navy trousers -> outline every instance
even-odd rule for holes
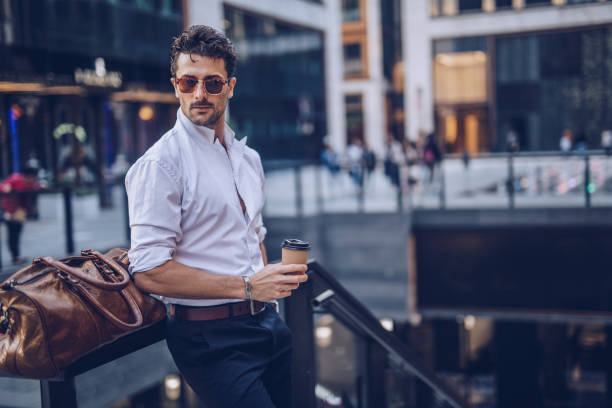
[[[291,361],[292,344],[291,332],[271,305],[266,305],[266,310],[256,315],[246,315],[224,319],[197,322],[172,319],[168,324],[167,345],[182,375],[208,408],[231,408],[246,407],[269,408],[290,408],[292,404]]]

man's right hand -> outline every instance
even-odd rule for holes
[[[255,274],[250,277],[251,287],[251,299],[263,302],[268,302],[273,300],[287,297],[291,295],[291,291],[297,289],[300,283],[307,281],[308,277],[306,274],[307,266],[303,264],[294,264],[284,265],[279,263],[277,264],[269,264]]]

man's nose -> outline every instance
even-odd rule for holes
[[[199,81],[194,92],[194,94],[195,98],[199,100],[203,99],[206,94],[205,86],[204,82],[201,82]]]

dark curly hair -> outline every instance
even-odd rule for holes
[[[176,74],[176,65],[178,57],[182,53],[201,55],[216,59],[223,59],[225,62],[225,67],[229,78],[233,77],[236,69],[236,55],[231,41],[222,33],[210,27],[202,25],[193,25],[185,30],[178,36],[174,38],[170,50],[171,71],[173,78]]]

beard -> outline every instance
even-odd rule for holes
[[[216,125],[221,118],[225,110],[225,106],[219,108],[212,103],[204,102],[194,102],[189,105],[188,112],[184,112],[189,119],[196,125],[201,126],[212,128]],[[198,113],[193,111],[192,109],[197,107],[204,107],[209,108],[209,111],[204,113]]]

